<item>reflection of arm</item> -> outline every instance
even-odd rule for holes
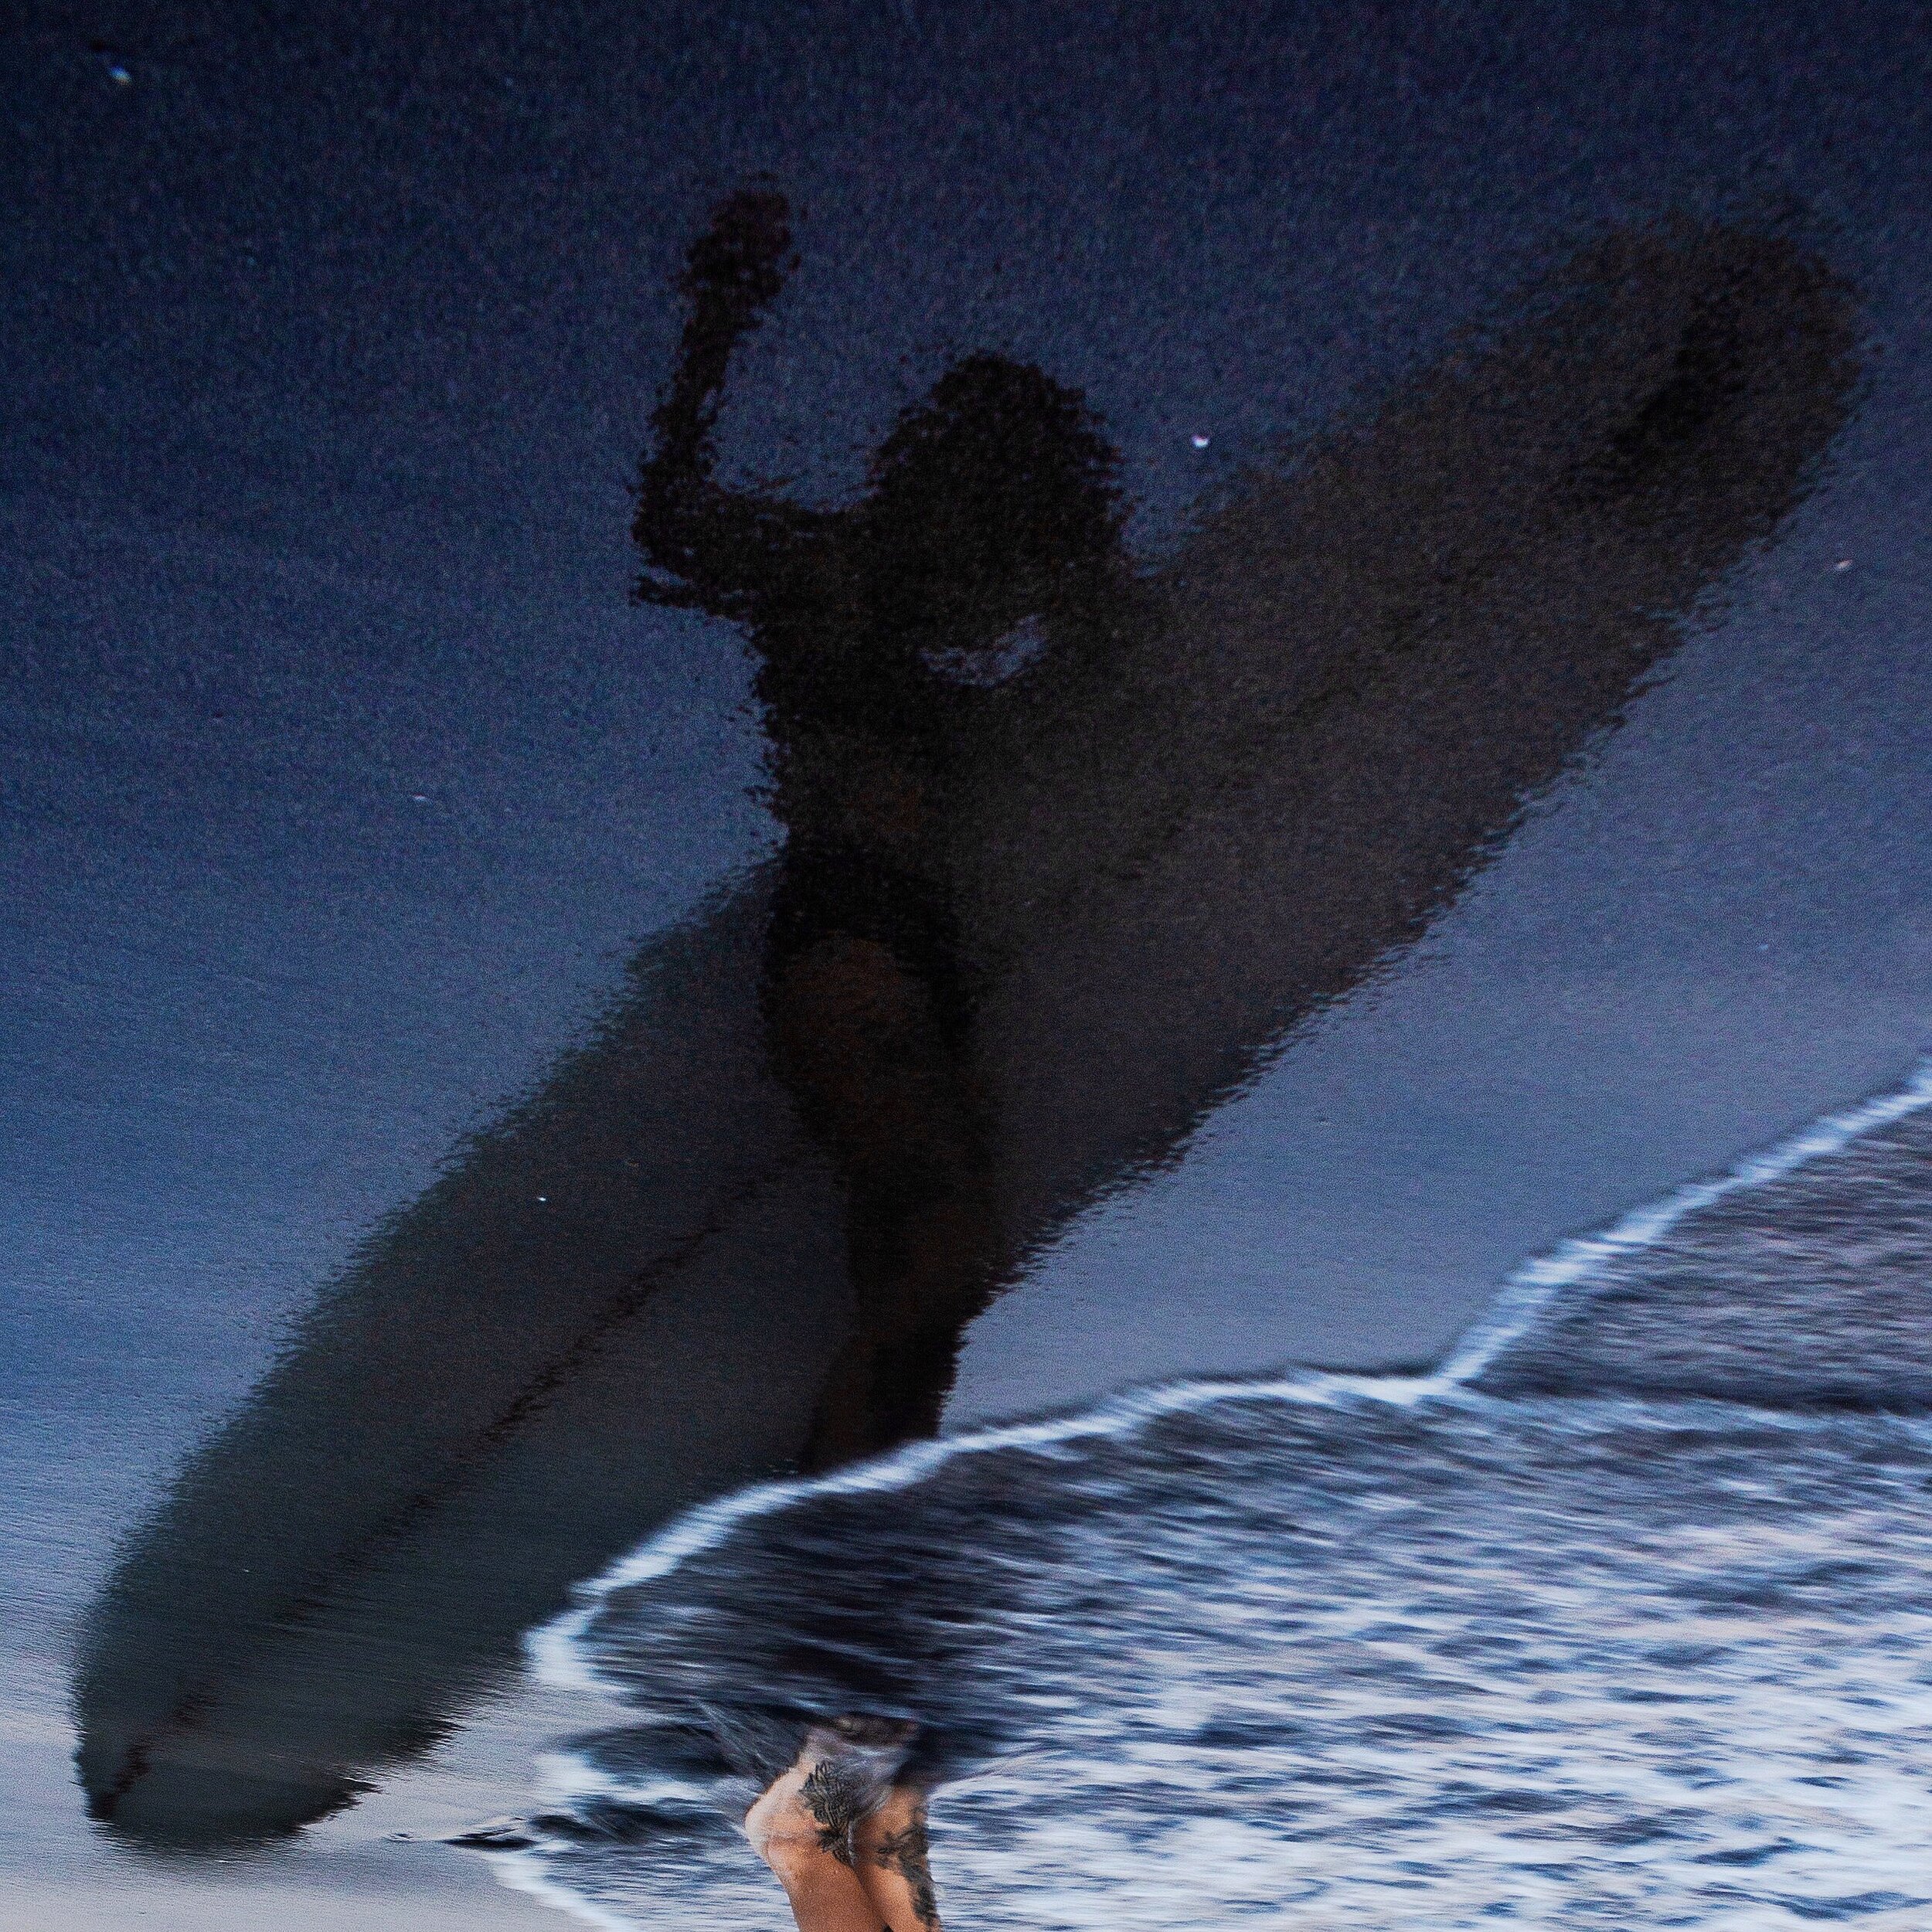
[[[809,542],[828,518],[764,493],[729,489],[715,481],[713,437],[730,356],[781,289],[790,264],[787,206],[777,194],[743,191],[725,202],[689,251],[680,286],[689,304],[676,371],[651,420],[655,447],[641,466],[632,532],[648,566],[635,593],[641,600],[743,617],[784,592],[798,576]]]

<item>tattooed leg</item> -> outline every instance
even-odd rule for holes
[[[941,1932],[929,1859],[923,1794],[908,1787],[896,1787],[859,1828],[854,1837],[858,1872],[869,1900],[889,1932]]]
[[[876,1794],[852,1767],[838,1758],[827,1758],[810,1766],[799,1788],[799,1801],[816,1826],[819,1848],[849,1867],[855,1863],[854,1835]]]
[[[893,1782],[917,1733],[917,1726],[900,1720],[851,1715],[815,1726],[808,1733],[797,1763],[764,1793],[746,1817],[745,1830],[753,1846],[784,1884],[801,1932],[934,1932],[929,1879],[921,1894],[914,1883],[923,1867],[923,1805]],[[900,1917],[888,1927],[869,1886],[876,1878]]]
[[[750,1844],[783,1885],[800,1932],[884,1932],[881,1920],[851,1863],[848,1838],[842,1835],[834,1846],[825,1842],[828,1826],[820,1820],[814,1804],[822,1806],[822,1792],[809,1801],[804,1794],[811,1774],[804,1767],[794,1767],[763,1794],[746,1818],[745,1829]]]

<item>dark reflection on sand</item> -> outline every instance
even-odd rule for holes
[[[270,1838],[325,1815],[440,1736],[579,1579],[685,1505],[758,1476],[865,1454],[935,1426],[962,1329],[1043,1240],[1100,1192],[1170,1157],[1290,1029],[1416,936],[1672,647],[1682,617],[1792,507],[1850,404],[1854,347],[1849,296],[1803,248],[1779,235],[1691,226],[1613,236],[1525,297],[1512,318],[1281,470],[1247,477],[1168,558],[1138,563],[1121,546],[1112,453],[1082,400],[1039,370],[981,355],[959,363],[883,444],[859,502],[825,512],[718,482],[708,445],[733,345],[781,290],[790,247],[781,202],[740,197],[691,253],[682,362],[659,410],[638,501],[648,594],[733,617],[757,652],[784,853],[649,947],[596,1037],[366,1242],[242,1413],[210,1440],[128,1548],[87,1629],[77,1681],[81,1775],[94,1815],[139,1843],[185,1849]]]
[[[1127,645],[1143,612],[1121,542],[1116,457],[1082,398],[1035,368],[985,354],[959,361],[896,425],[872,461],[866,493],[847,509],[818,510],[717,481],[711,435],[733,349],[781,289],[791,245],[786,203],[774,193],[743,192],[724,206],[689,255],[680,366],[655,417],[655,446],[642,470],[634,533],[647,562],[641,600],[699,608],[741,624],[753,646],[769,749],[770,803],[785,833],[760,983],[769,1063],[839,1178],[855,1317],[802,1453],[808,1467],[827,1467],[937,1427],[962,1329],[995,1291],[1008,1254],[993,1160],[998,1132],[988,1071],[976,1063],[975,1020],[990,974],[963,921],[957,824],[977,777],[969,759],[988,724],[1031,679],[998,677],[1002,642],[1023,624]]]

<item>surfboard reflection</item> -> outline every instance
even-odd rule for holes
[[[1085,402],[1037,369],[984,355],[956,365],[883,445],[859,502],[825,512],[718,481],[709,444],[733,347],[781,290],[791,255],[783,202],[754,194],[727,202],[687,264],[688,327],[639,483],[646,596],[730,617],[756,650],[784,852],[648,947],[594,1038],[367,1240],[243,1411],[196,1454],[130,1546],[89,1620],[77,1677],[80,1774],[94,1815],[138,1843],[185,1849],[272,1838],[328,1814],[442,1736],[581,1578],[685,1505],[756,1478],[866,1454],[934,1427],[966,1324],[1084,1204],[1173,1155],[1297,1023],[1416,937],[1674,647],[1684,617],[1798,503],[1852,402],[1855,350],[1849,293],[1791,239],[1735,227],[1684,225],[1614,235],[1573,261],[1383,407],[1237,488],[1165,558],[1136,560],[1122,543],[1114,455]]]

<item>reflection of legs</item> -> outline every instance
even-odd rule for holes
[[[961,1332],[989,1298],[996,1272],[997,1218],[971,1098],[935,1008],[934,988],[883,943],[842,932],[827,935],[777,968],[767,985],[767,1011],[774,1060],[815,1132],[835,1156],[846,1188],[851,1262],[858,1303],[856,1332],[830,1374],[804,1462],[822,1468],[933,1430],[951,1376]]]

